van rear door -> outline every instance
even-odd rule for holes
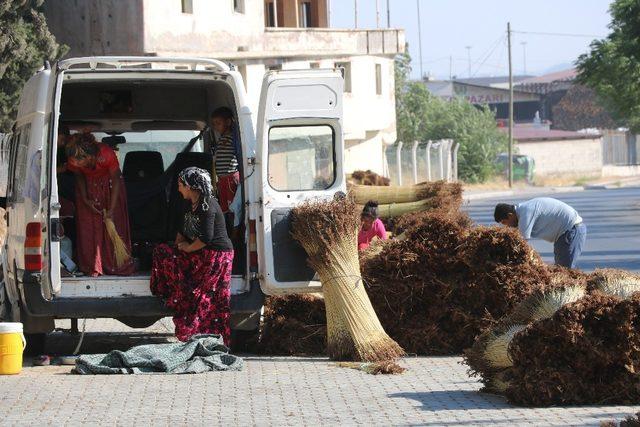
[[[258,258],[261,287],[266,294],[318,291],[320,284],[315,277],[315,272],[306,264],[306,254],[301,246],[292,239],[290,232],[290,212],[293,207],[309,199],[331,199],[337,191],[346,191],[345,178],[343,168],[343,79],[341,73],[335,70],[292,70],[267,72],[263,81],[257,125],[256,170],[259,202],[256,228]]]

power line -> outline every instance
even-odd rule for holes
[[[563,33],[541,32],[519,31],[511,30],[512,33],[524,34],[535,35],[550,36],[573,37],[599,38],[603,38],[606,36],[599,35],[585,34]]]
[[[482,67],[485,62],[492,56],[495,51],[497,47],[501,45],[501,42],[503,42],[505,37],[503,34],[494,44],[491,50],[484,58],[477,68],[473,75],[475,78],[475,76],[479,71]]]

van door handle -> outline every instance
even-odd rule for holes
[[[51,204],[51,209],[57,211],[59,211],[61,208],[62,207],[60,203],[56,202]]]

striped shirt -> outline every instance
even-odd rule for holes
[[[217,176],[232,174],[238,171],[238,161],[236,157],[234,145],[231,134],[225,134],[218,139],[215,150],[215,168]]]

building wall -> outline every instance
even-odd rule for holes
[[[289,69],[334,68],[336,63],[350,64],[350,90],[344,95],[345,137],[347,148],[347,170],[368,169],[384,173],[382,144],[392,144],[396,137],[393,56],[404,49],[404,32],[392,29],[358,30],[319,28],[265,28],[265,0],[241,0],[243,13],[235,12],[233,0],[192,0],[193,13],[183,13],[181,0],[49,0],[45,2],[47,18],[52,32],[72,49],[69,56],[112,55],[140,55],[209,57],[232,62],[243,76],[249,105],[256,117],[263,77],[267,69]],[[288,16],[280,25],[294,25],[296,0],[283,0],[278,2],[278,12]],[[326,0],[313,0],[312,14],[319,24],[326,25]],[[379,65],[380,95],[376,90],[376,65]]]
[[[182,13],[181,0],[142,0],[144,5],[144,45],[146,53],[194,55],[211,57],[213,53],[247,51],[262,47],[262,36],[264,32],[264,8],[262,0],[244,0],[244,13],[238,13],[234,11],[232,0],[193,0],[193,13]]]
[[[602,155],[602,146],[601,137],[590,139],[584,139],[549,141],[517,142],[518,153],[531,156],[535,162],[535,176],[566,175],[582,174],[587,175],[601,175],[603,170]]]
[[[97,55],[140,55],[144,54],[143,40],[141,36],[141,30],[144,24],[143,19],[143,0],[47,0],[43,6],[49,28],[59,42],[70,47],[69,57]]]

